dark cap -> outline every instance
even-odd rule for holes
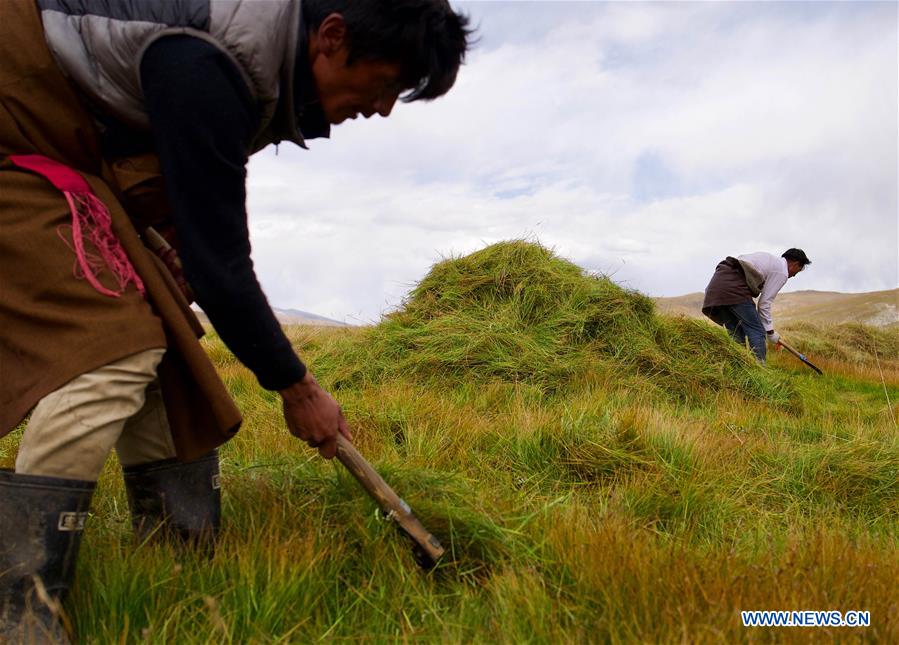
[[[782,257],[788,260],[793,260],[799,262],[803,267],[811,263],[803,250],[795,248],[790,248],[782,254]]]

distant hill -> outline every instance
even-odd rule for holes
[[[282,324],[300,324],[335,327],[350,326],[346,323],[342,322],[305,311],[292,309],[283,309],[273,308],[275,315]]]
[[[315,314],[299,310],[273,308],[276,318],[284,325],[301,324],[315,326],[340,327],[349,326],[348,324]],[[195,308],[195,312],[202,323],[208,323],[209,321],[206,315],[200,310]]]
[[[829,324],[856,322],[877,326],[899,325],[899,289],[860,293],[847,293],[810,290],[780,293],[774,301],[773,314],[776,323],[805,321]],[[681,314],[692,317],[703,317],[701,311],[703,293],[699,292],[676,297],[664,297],[654,298],[660,311],[668,313]]]

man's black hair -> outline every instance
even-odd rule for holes
[[[812,262],[810,261],[802,249],[790,248],[782,254],[782,257],[788,260],[798,261],[802,267],[804,267]]]
[[[329,14],[338,13],[342,15],[347,29],[348,49],[348,65],[357,60],[377,60],[401,65],[401,81],[410,91],[401,96],[402,101],[409,102],[421,99],[430,100],[445,94],[453,85],[470,43],[469,38],[473,31],[468,28],[469,19],[466,15],[454,12],[447,0],[306,0],[302,3],[305,22],[310,30],[317,29]]]

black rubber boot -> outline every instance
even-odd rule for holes
[[[85,520],[95,486],[95,482],[14,473],[0,468],[0,642],[19,643],[69,643],[68,637],[60,619],[60,607],[71,584]]]
[[[214,451],[199,459],[189,462],[179,462],[175,458],[123,468],[124,479],[136,537],[143,541],[152,535],[173,536],[205,548],[212,549],[220,526],[221,503],[218,453]]]

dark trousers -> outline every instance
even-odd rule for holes
[[[743,346],[748,338],[750,347],[757,359],[761,362],[765,362],[766,356],[766,333],[754,304],[751,300],[740,304],[712,306],[704,309],[704,313],[713,321],[725,327],[732,338]]]

